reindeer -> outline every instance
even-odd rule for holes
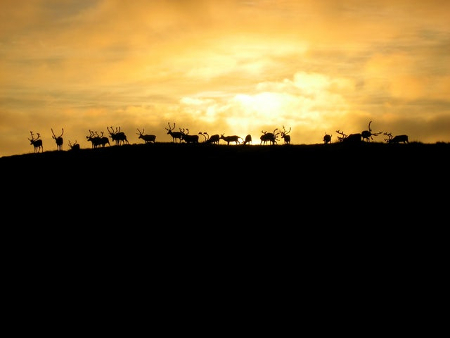
[[[385,139],[386,142],[389,143],[397,144],[401,142],[405,143],[403,144],[409,143],[408,136],[406,135],[396,135],[394,138],[393,136],[390,132],[386,132],[383,134],[388,136],[388,139]]]
[[[199,132],[198,134],[203,136],[204,138],[204,142],[202,143],[204,143],[208,142],[209,138],[209,134],[206,132]]]
[[[336,133],[340,135],[342,135],[337,137],[339,142],[342,142],[349,136],[346,134],[342,132],[344,131],[336,130]]]
[[[89,136],[86,136],[87,140],[91,142],[92,144],[92,148],[98,148],[96,147],[100,146],[104,147],[106,144],[110,145],[110,143],[108,137],[102,135],[105,133],[103,131],[100,136],[98,133],[99,132],[96,132],[89,130],[90,134]]]
[[[359,143],[362,141],[362,135],[359,133],[352,134],[348,135],[339,130],[336,130],[337,133],[341,135],[341,137],[338,137],[339,141],[342,142],[349,144],[348,143],[352,144]]]
[[[167,134],[171,135],[173,139],[173,141],[174,143],[176,139],[179,139],[180,144],[181,143],[183,135],[181,128],[178,129],[181,131],[177,132],[174,132],[173,130],[175,127],[175,122],[172,128],[170,125],[170,122],[168,122],[169,130],[168,128],[164,128],[168,131]]]
[[[362,141],[366,140],[368,142],[373,141],[373,136],[377,136],[383,132],[374,133],[373,134],[370,126],[372,122],[371,120],[368,125],[368,130],[365,130],[361,132]]]
[[[324,134],[323,140],[324,144],[332,143],[331,142],[332,135],[325,133],[325,136]]]
[[[43,152],[43,143],[41,138],[40,140],[40,135],[41,134],[37,133],[37,137],[35,139],[32,131],[30,131],[31,136],[31,140],[29,137],[28,140],[30,141],[30,145],[33,145],[34,147],[34,153],[39,152]]]
[[[249,133],[248,136],[247,134],[243,143],[243,145],[245,145],[249,143],[252,143],[252,137]]]
[[[187,143],[198,143],[199,136],[197,134],[191,135],[189,135],[189,129],[184,129],[183,127],[182,131],[183,135],[182,136],[182,140],[183,140]]]
[[[68,144],[70,148],[70,150],[75,151],[80,150],[80,146],[77,142],[76,140],[74,144],[71,144],[70,140],[69,139]]]
[[[52,128],[51,127],[52,134],[52,138],[55,139],[56,144],[57,146],[57,150],[62,150],[63,142],[63,138],[62,136],[64,132],[64,130],[62,127],[62,132],[60,136],[56,136],[54,133]]]
[[[211,135],[207,141],[207,143],[214,144],[219,144],[220,138],[219,134],[215,134]]]
[[[259,144],[266,144],[267,141],[273,145],[278,141],[278,135],[281,133],[277,131],[279,129],[277,128],[276,127],[272,133],[268,133],[267,131],[262,131],[263,135],[260,136],[261,143]]]
[[[242,139],[243,141],[242,137],[236,135],[230,136],[225,136],[222,133],[219,139],[223,139],[229,146],[230,142],[235,142],[236,145],[241,143],[240,142],[239,139]]]
[[[219,144],[220,136],[218,134],[214,134],[210,136],[209,135],[207,132],[199,132],[199,134],[204,136],[205,137],[205,141],[202,143],[213,144]]]
[[[137,128],[138,132],[137,134],[140,136],[137,138],[144,140],[145,144],[149,143],[151,142],[156,143],[156,135],[146,134],[144,134],[144,130],[143,128],[142,132],[138,129]]]
[[[286,131],[285,127],[283,125],[283,131],[281,133],[281,138],[284,139],[284,144],[290,144],[291,139],[290,135],[288,135],[291,130],[291,129],[290,127],[289,131]]]
[[[107,129],[109,133],[112,140],[113,141],[114,141],[116,145],[120,145],[125,143],[129,144],[127,137],[124,132],[120,131],[120,127],[116,127],[115,132],[114,129],[111,125],[111,131],[108,126]]]

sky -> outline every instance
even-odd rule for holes
[[[0,157],[34,152],[28,138],[39,133],[45,152],[58,149],[51,132],[64,138],[63,150],[69,150],[69,144],[79,143],[82,149],[92,147],[87,138],[92,131],[109,136],[108,128],[123,130],[131,144],[144,142],[138,138],[138,129],[146,134],[155,134],[157,142],[172,142],[172,137],[166,133],[169,126],[196,134],[252,135],[253,144],[259,144],[263,131],[288,130],[292,144],[322,144],[324,134],[330,134],[333,142],[337,142],[338,131],[348,134],[361,132],[370,126],[376,142],[384,142],[386,132],[396,135],[407,134],[411,142],[433,143],[450,141],[450,0],[375,0],[371,1],[349,0],[244,0],[132,0],[0,0]]]

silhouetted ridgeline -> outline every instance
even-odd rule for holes
[[[245,227],[248,235],[254,226],[261,227],[299,227],[303,233],[312,229],[317,232],[325,221],[326,226],[351,225],[358,227],[357,234],[364,229],[366,235],[377,230],[377,236],[391,236],[392,226],[385,233],[381,229],[394,223],[397,235],[410,231],[410,222],[419,220],[428,226],[448,210],[446,195],[449,187],[448,161],[450,153],[450,143],[426,144],[417,143],[401,144],[367,143],[348,145],[342,143],[307,145],[220,145],[158,143],[148,144],[113,146],[105,148],[55,151],[0,157],[4,196],[8,196],[3,209],[14,213],[15,221],[36,223],[37,219],[60,226],[74,220],[83,227],[94,228],[116,224],[148,227],[169,230],[172,225],[186,227],[191,222],[219,231],[217,227],[220,222],[228,223],[227,227]],[[25,212],[16,211],[18,206]]]
[[[272,180],[276,177],[298,176],[303,174],[331,176],[337,174],[355,174],[363,176],[369,174],[380,174],[396,177],[414,174],[419,176],[424,173],[444,174],[450,153],[450,144],[445,143],[429,144],[415,143],[403,144],[365,143],[348,145],[342,143],[306,145],[221,145],[161,143],[114,146],[93,149],[87,148],[78,150],[50,151],[9,156],[0,158],[1,170],[10,170],[10,174],[21,175],[35,179],[42,175],[68,180],[80,177],[91,179],[106,176],[114,177],[118,181],[125,179],[127,175],[132,175],[135,179],[139,177],[148,177],[153,174],[171,178],[194,174],[200,177],[215,177],[219,175],[234,176],[243,178],[255,175],[265,179]]]

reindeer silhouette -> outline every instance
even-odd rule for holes
[[[283,130],[280,135],[283,140],[284,138],[284,143],[286,144],[290,144],[291,139],[290,135],[288,135],[291,130],[291,129],[290,127],[289,131],[286,131],[285,127],[283,125]]]
[[[52,128],[51,127],[52,134],[52,138],[55,139],[56,145],[57,145],[57,149],[58,151],[62,150],[63,142],[63,138],[62,136],[64,132],[64,130],[62,127],[62,132],[60,136],[56,136]]]
[[[35,153],[40,151],[43,152],[43,143],[41,139],[40,140],[40,135],[41,134],[37,133],[37,137],[35,139],[32,131],[30,131],[31,136],[31,140],[30,138],[27,139],[31,142],[29,143],[34,146],[34,151]]]
[[[247,134],[243,143],[243,145],[247,145],[246,144],[252,143],[252,137],[249,133],[248,136]]]
[[[184,134],[181,128],[179,132],[174,132],[173,130],[175,127],[175,122],[172,128],[170,125],[170,122],[168,122],[169,130],[168,128],[164,128],[168,131],[167,134],[171,135],[173,139],[173,141],[174,143],[177,138],[181,144],[181,142]]]
[[[368,126],[368,130],[365,130],[361,132],[362,141],[366,140],[368,142],[373,141],[373,137],[371,136],[377,136],[383,132],[373,133],[372,134],[371,125],[372,121],[370,121]]]
[[[137,138],[144,140],[145,143],[156,143],[156,135],[146,134],[144,134],[144,130],[143,128],[142,132],[138,129],[137,128],[139,137]]]

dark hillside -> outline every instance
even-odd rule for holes
[[[375,244],[378,240],[404,243],[410,235],[419,238],[426,227],[429,237],[435,226],[447,218],[449,182],[448,165],[450,144],[424,144],[416,143],[393,145],[376,143],[348,146],[341,144],[250,146],[156,143],[157,144],[116,146],[76,151],[53,151],[36,154],[25,154],[0,158],[3,200],[3,221],[21,233],[21,224],[27,224],[26,235],[31,225],[37,237],[47,236],[63,241],[73,238],[83,241],[88,238],[100,243],[133,249],[136,243],[150,241],[154,244],[163,233],[165,244],[173,240],[184,248],[190,245],[183,238],[198,241],[203,238],[211,247],[217,241],[245,240],[281,250],[298,243],[307,246],[310,240],[337,248],[342,240],[364,247],[368,241],[381,252],[384,248]],[[120,240],[126,235],[127,243]],[[114,242],[107,241],[112,236]]]
[[[381,143],[363,143],[355,145],[346,145],[341,143],[308,145],[283,145],[267,146],[255,145],[251,146],[156,143],[105,147],[105,148],[58,151],[48,151],[36,154],[32,153],[2,157],[0,163],[2,170],[12,170],[13,173],[26,172],[53,175],[61,175],[65,171],[89,178],[91,174],[119,176],[121,172],[139,176],[157,172],[164,174],[174,173],[179,175],[201,173],[222,173],[247,175],[258,174],[268,177],[286,172],[291,174],[298,171],[325,173],[341,172],[372,173],[381,172],[394,174],[405,173],[417,173],[429,171],[438,173],[447,162],[450,152],[450,144],[425,144],[417,143],[392,145]]]
[[[176,204],[209,203],[220,200],[231,205],[245,205],[252,202],[268,206],[276,204],[309,203],[321,205],[339,202],[347,205],[365,203],[377,203],[398,204],[406,201],[428,199],[448,192],[448,163],[450,152],[450,144],[426,144],[416,143],[391,145],[382,143],[364,143],[355,145],[335,144],[259,146],[156,143],[148,144],[116,146],[94,149],[52,151],[36,154],[31,153],[0,158],[0,165],[5,189],[18,198],[32,198],[38,194],[42,198],[53,199],[59,203],[58,196],[63,196],[68,206],[74,201],[84,204],[107,204],[109,208],[115,205],[120,206],[130,201],[152,204],[163,201]]]

